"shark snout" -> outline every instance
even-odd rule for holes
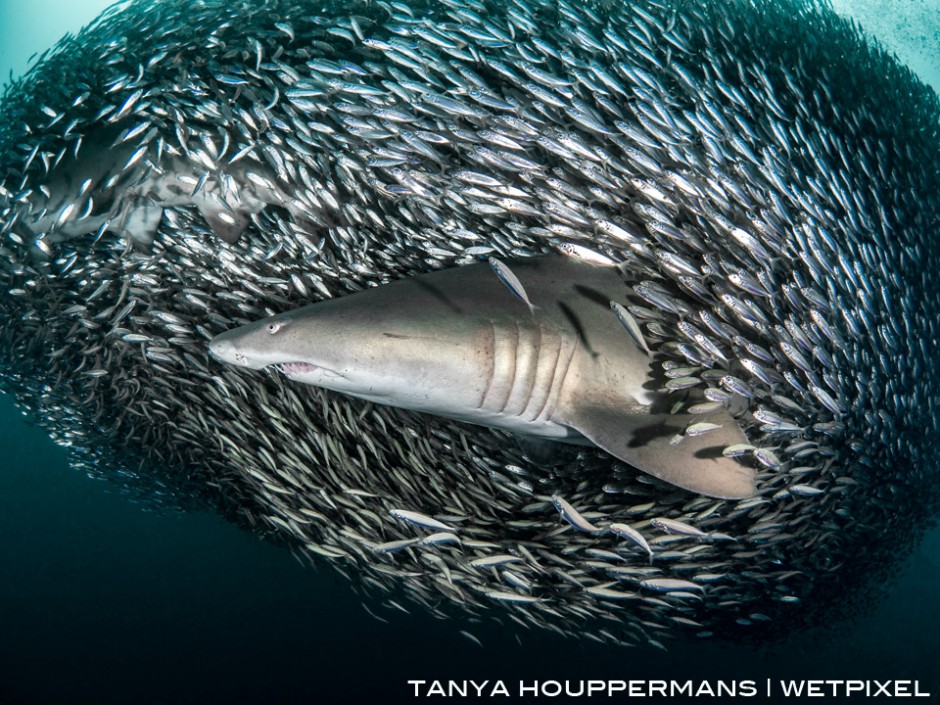
[[[210,342],[209,349],[210,355],[222,362],[235,365],[250,367],[247,357],[239,353],[234,340],[224,334],[216,337]]]

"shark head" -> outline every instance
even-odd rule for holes
[[[287,376],[298,381],[317,386],[327,386],[330,380],[342,380],[346,377],[335,368],[346,367],[333,355],[319,354],[304,337],[306,323],[301,311],[293,311],[260,321],[223,333],[212,340],[209,349],[211,355],[222,362],[251,369],[274,367]]]
[[[447,316],[444,312],[413,307],[409,296],[394,296],[399,286],[392,285],[306,306],[225,332],[211,341],[209,354],[225,363],[252,369],[274,368],[293,381],[312,385],[372,401],[449,416],[458,409],[478,404],[483,392],[482,386],[486,373],[486,353],[468,347],[468,341],[487,339],[487,322],[483,319]]]

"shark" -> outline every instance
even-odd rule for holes
[[[314,227],[325,224],[315,213],[338,203],[326,194],[323,203],[313,203],[309,197],[290,196],[282,189],[270,167],[254,158],[232,155],[223,158],[211,140],[193,146],[190,157],[184,157],[177,148],[156,137],[153,127],[144,137],[145,145],[139,146],[136,140],[148,124],[130,125],[120,122],[88,133],[70,149],[61,151],[52,167],[48,165],[38,184],[20,196],[21,210],[13,227],[18,237],[33,244],[38,252],[51,255],[55,243],[109,229],[119,233],[142,251],[148,251],[167,208],[193,207],[205,220],[213,234],[228,243],[236,242],[249,224],[251,217],[270,204],[284,209],[292,215],[298,227]],[[224,152],[233,140],[224,132]]]
[[[598,266],[562,254],[520,258],[495,268],[483,262],[436,270],[297,308],[221,333],[210,342],[209,353],[223,363],[256,370],[273,367],[291,380],[378,403],[507,431],[524,438],[596,446],[640,471],[682,489],[715,498],[740,499],[755,493],[755,470],[722,453],[726,447],[748,443],[740,425],[726,408],[704,414],[669,413],[673,401],[654,380],[651,355],[623,330],[610,303],[625,301],[628,289],[618,266]]]

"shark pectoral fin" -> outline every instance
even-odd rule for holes
[[[724,410],[707,415],[629,414],[605,407],[582,407],[567,418],[565,422],[599,447],[641,471],[681,488],[707,496],[726,499],[739,499],[751,496],[755,491],[755,473],[753,469],[741,465],[733,459],[725,457],[722,452],[726,446],[748,442],[738,423]],[[722,427],[697,436],[683,436],[686,427],[701,422],[717,424]]]

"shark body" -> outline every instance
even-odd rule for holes
[[[138,146],[133,140],[136,130],[121,124],[92,131],[79,145],[61,154],[54,168],[45,175],[40,184],[22,196],[22,209],[14,228],[18,235],[47,253],[55,243],[104,229],[116,230],[145,252],[149,247],[167,208],[192,207],[202,215],[214,235],[230,243],[236,241],[248,225],[251,217],[270,204],[288,210],[299,224],[316,225],[315,204],[284,194],[267,166],[251,160],[221,159],[210,151],[195,151],[196,159],[183,158],[175,147]]]
[[[432,272],[289,311],[218,335],[210,345],[211,354],[224,362],[254,369],[275,366],[291,379],[371,401],[550,440],[596,445],[640,470],[679,487],[708,496],[739,499],[754,493],[754,471],[721,454],[726,446],[747,442],[739,426],[726,410],[697,415],[663,413],[664,399],[651,377],[650,357],[629,338],[610,309],[610,302],[623,299],[626,288],[617,268],[593,266],[569,257],[547,256],[511,262],[511,270],[525,289],[532,307],[511,294],[486,263]],[[684,435],[685,428],[702,422],[719,426],[704,435]]]

